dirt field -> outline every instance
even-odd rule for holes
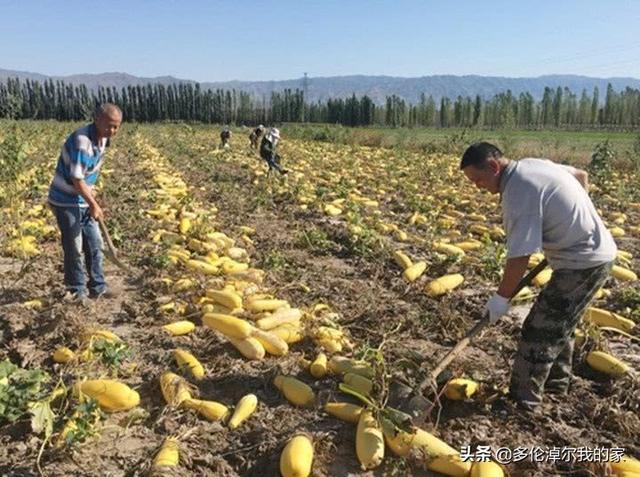
[[[50,374],[49,391],[59,382],[70,388],[78,379],[108,377],[121,380],[140,394],[140,405],[130,411],[107,414],[90,427],[94,434],[60,448],[43,441],[45,434],[32,432],[28,414],[12,423],[0,420],[0,476],[148,476],[154,456],[167,436],[177,436],[180,443],[180,465],[160,471],[156,475],[205,476],[279,476],[279,457],[288,440],[300,431],[311,436],[314,446],[313,476],[441,476],[426,469],[424,459],[397,458],[388,447],[382,465],[363,472],[355,453],[356,426],[324,413],[323,403],[333,400],[358,402],[338,390],[339,377],[330,374],[320,379],[312,377],[301,358],[313,361],[322,347],[310,335],[329,319],[354,345],[336,354],[366,359],[375,369],[373,400],[383,404],[394,375],[415,385],[481,316],[484,303],[497,284],[504,255],[497,198],[476,191],[457,170],[457,157],[289,140],[282,130],[282,164],[291,171],[285,180],[269,176],[246,137],[235,134],[230,150],[218,150],[218,130],[183,125],[125,126],[108,155],[99,193],[119,256],[135,270],[127,273],[106,261],[107,282],[123,292],[116,298],[92,300],[87,306],[63,302],[62,256],[57,229],[33,232],[39,251],[26,258],[6,249],[15,237],[31,233],[23,220],[40,218],[55,227],[51,212],[33,207],[44,202],[60,145],[74,124],[20,123],[17,132],[7,127],[0,131],[0,142],[16,134],[26,142],[24,172],[12,189],[4,185],[3,255],[0,259],[0,357],[26,369],[40,368]],[[495,395],[508,385],[510,365],[530,299],[521,303],[497,325],[487,330],[449,367],[453,376],[470,378],[481,384],[477,393],[465,402],[441,398],[423,427],[459,451],[463,446],[520,447],[624,448],[626,454],[640,458],[640,333],[637,325],[629,337],[584,324],[586,337],[576,349],[573,386],[568,397],[547,399],[540,413],[527,413]],[[287,355],[248,361],[223,335],[203,325],[200,305],[207,289],[220,289],[234,278],[231,273],[202,274],[170,260],[171,236],[195,258],[193,239],[202,240],[212,232],[222,232],[247,254],[237,260],[265,273],[258,290],[302,310],[304,339],[290,345]],[[254,392],[259,402],[256,412],[236,430],[229,430],[224,421],[210,422],[191,410],[166,406],[158,380],[165,370],[180,373],[171,353],[177,346],[191,351],[207,369],[200,382],[184,374],[200,397],[234,407],[243,395]],[[640,248],[640,194],[637,177],[615,174],[591,192],[609,227],[621,227],[626,235],[616,238],[619,248],[634,255],[627,266],[637,271]],[[63,364],[53,363],[52,354],[61,345],[77,351],[87,344],[82,334],[98,327],[118,334],[130,350],[116,363],[100,357]],[[607,476],[606,466],[591,462],[536,462],[526,459],[504,465],[506,476]],[[637,284],[611,277],[604,288],[610,291],[594,304],[638,321],[640,317],[640,291]],[[315,406],[304,408],[290,404],[272,383],[277,374],[295,375],[315,390]],[[594,349],[607,350],[633,369],[620,379],[610,379],[586,365],[585,354]],[[426,295],[424,286],[436,277],[461,272],[465,282],[448,294],[435,298]],[[461,257],[435,251],[433,241],[459,242],[474,236],[483,246]],[[55,416],[52,443],[78,403],[70,394],[51,403]],[[426,272],[409,284],[392,254],[401,249],[415,262],[426,261]],[[160,326],[182,318],[197,324],[193,333],[173,337]],[[193,280],[190,288],[176,292],[175,282],[183,277]],[[192,218],[190,227],[180,223],[180,216]]]

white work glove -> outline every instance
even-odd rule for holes
[[[509,299],[503,297],[496,293],[489,299],[486,305],[486,311],[489,315],[491,325],[492,324],[498,321],[501,317],[507,313],[510,307]]]

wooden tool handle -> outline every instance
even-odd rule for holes
[[[421,383],[419,391],[423,391],[429,383],[430,379],[435,380],[440,374],[460,353],[470,342],[472,338],[476,336],[481,331],[489,324],[489,315],[487,313],[472,329],[468,331],[464,338],[459,341],[453,349],[449,351],[430,374],[430,377]],[[529,272],[526,276],[522,278],[513,294],[511,298],[518,294],[524,287],[529,285],[534,278],[548,265],[547,260],[543,259],[540,263]]]
[[[117,251],[112,241],[103,219],[98,219],[100,229],[105,240],[107,245],[107,249],[103,251],[107,257],[117,266],[123,270],[129,272],[131,271],[128,265],[124,264],[117,256]]]
[[[111,239],[110,235],[102,218],[98,219],[100,229],[109,249],[109,250],[114,257],[117,257],[117,251]]]

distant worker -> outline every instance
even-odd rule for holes
[[[105,102],[96,112],[94,122],[75,131],[66,140],[62,147],[48,195],[48,201],[55,215],[62,238],[64,281],[66,292],[65,300],[86,303],[87,297],[96,298],[102,296],[108,298],[115,295],[115,289],[107,290],[103,267],[102,241],[98,221],[103,219],[103,211],[96,200],[94,187],[104,160],[105,153],[111,138],[116,135],[122,120],[122,112],[118,106]],[[85,269],[88,274],[88,284],[85,275]]]
[[[271,128],[269,132],[262,139],[260,147],[260,155],[262,159],[266,161],[269,167],[268,173],[275,169],[282,175],[287,174],[287,170],[282,168],[280,164],[281,157],[275,152],[280,138],[279,130],[275,128]]]
[[[250,141],[250,145],[252,149],[257,149],[259,144],[260,139],[264,132],[264,125],[260,125],[251,131],[251,132],[249,136]]]
[[[232,136],[232,132],[227,128],[224,128],[220,134],[220,148],[229,148],[230,146],[230,140]]]

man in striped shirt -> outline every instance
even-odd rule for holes
[[[103,217],[103,212],[96,200],[93,188],[97,180],[104,161],[104,155],[110,139],[117,133],[122,120],[122,113],[119,107],[109,102],[99,107],[93,123],[77,130],[69,136],[62,147],[56,168],[54,177],[49,189],[48,201],[56,217],[61,234],[64,257],[64,280],[68,297],[84,302],[87,296],[96,297],[106,294],[107,290],[103,269],[102,239],[97,221]],[[88,284],[85,275],[85,265],[89,278]]]

